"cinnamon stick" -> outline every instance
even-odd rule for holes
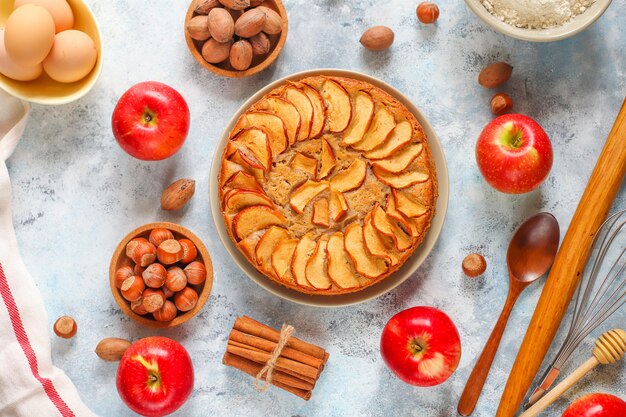
[[[272,353],[276,345],[276,343],[266,339],[252,335],[244,333],[233,328],[229,336],[229,340],[267,352]],[[284,347],[281,353],[281,356],[312,366],[319,369],[323,364],[324,360],[307,354],[298,350],[288,347]]]
[[[319,369],[287,358],[279,357],[276,362],[277,367],[291,370],[307,377],[317,379],[319,373]],[[227,352],[261,364],[265,364],[270,359],[272,355],[266,352],[252,350],[228,344],[227,347]]]
[[[313,385],[309,384],[289,375],[287,375],[277,370],[274,370],[271,384],[300,397],[306,400],[310,399],[312,393]],[[254,377],[255,377],[264,366],[236,355],[226,352],[223,358],[223,364],[240,370]]]
[[[237,318],[234,325],[234,329],[248,334],[269,340],[276,343],[280,338],[280,332],[249,317],[243,316],[244,317]],[[326,351],[322,348],[303,341],[295,337],[290,337],[287,345],[290,347],[306,354],[317,358],[322,359],[326,356]]]

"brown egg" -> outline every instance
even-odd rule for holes
[[[31,67],[35,66],[43,61],[50,51],[54,42],[55,26],[53,18],[45,8],[31,4],[27,4],[14,10],[8,19],[5,28],[5,38],[4,36],[6,50],[9,56],[16,64],[26,67]]]
[[[95,65],[97,60],[97,49],[95,43],[88,35],[83,32],[75,30],[69,30],[58,33],[55,37],[54,44],[50,53],[44,61],[43,64],[44,71],[53,79],[59,82],[66,83],[71,83],[80,80],[89,74]]]
[[[71,8],[66,0],[15,0],[14,7],[16,9],[26,4],[34,4],[45,8],[51,15],[55,23],[55,32],[58,33],[62,31],[72,29],[74,24],[74,16]]]
[[[4,43],[4,29],[0,27],[0,73],[12,79],[19,81],[30,81],[39,77],[43,73],[43,68],[41,64],[37,64],[31,67],[25,67],[17,64],[7,55]]]

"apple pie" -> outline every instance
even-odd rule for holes
[[[384,91],[366,82],[342,77],[314,76],[288,82],[270,91],[240,116],[224,149],[219,177],[221,208],[226,227],[234,243],[254,267],[273,281],[303,293],[321,295],[334,295],[358,291],[375,284],[388,277],[404,264],[422,242],[431,224],[437,196],[437,176],[427,140],[420,124],[405,106]]]

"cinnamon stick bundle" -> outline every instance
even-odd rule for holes
[[[270,383],[280,388],[306,400],[310,398],[315,385],[321,374],[329,357],[328,353],[324,349],[291,336],[287,340],[280,352],[276,352],[281,336],[281,332],[243,315],[236,320],[229,336],[226,352],[223,358],[223,364],[240,370],[258,379],[260,371],[269,364],[272,369]],[[259,378],[264,381],[268,380],[267,372]]]

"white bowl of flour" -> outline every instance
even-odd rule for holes
[[[465,0],[470,9],[476,14],[488,25],[494,29],[509,36],[519,39],[537,42],[544,42],[557,41],[574,35],[584,30],[602,15],[612,0]]]

